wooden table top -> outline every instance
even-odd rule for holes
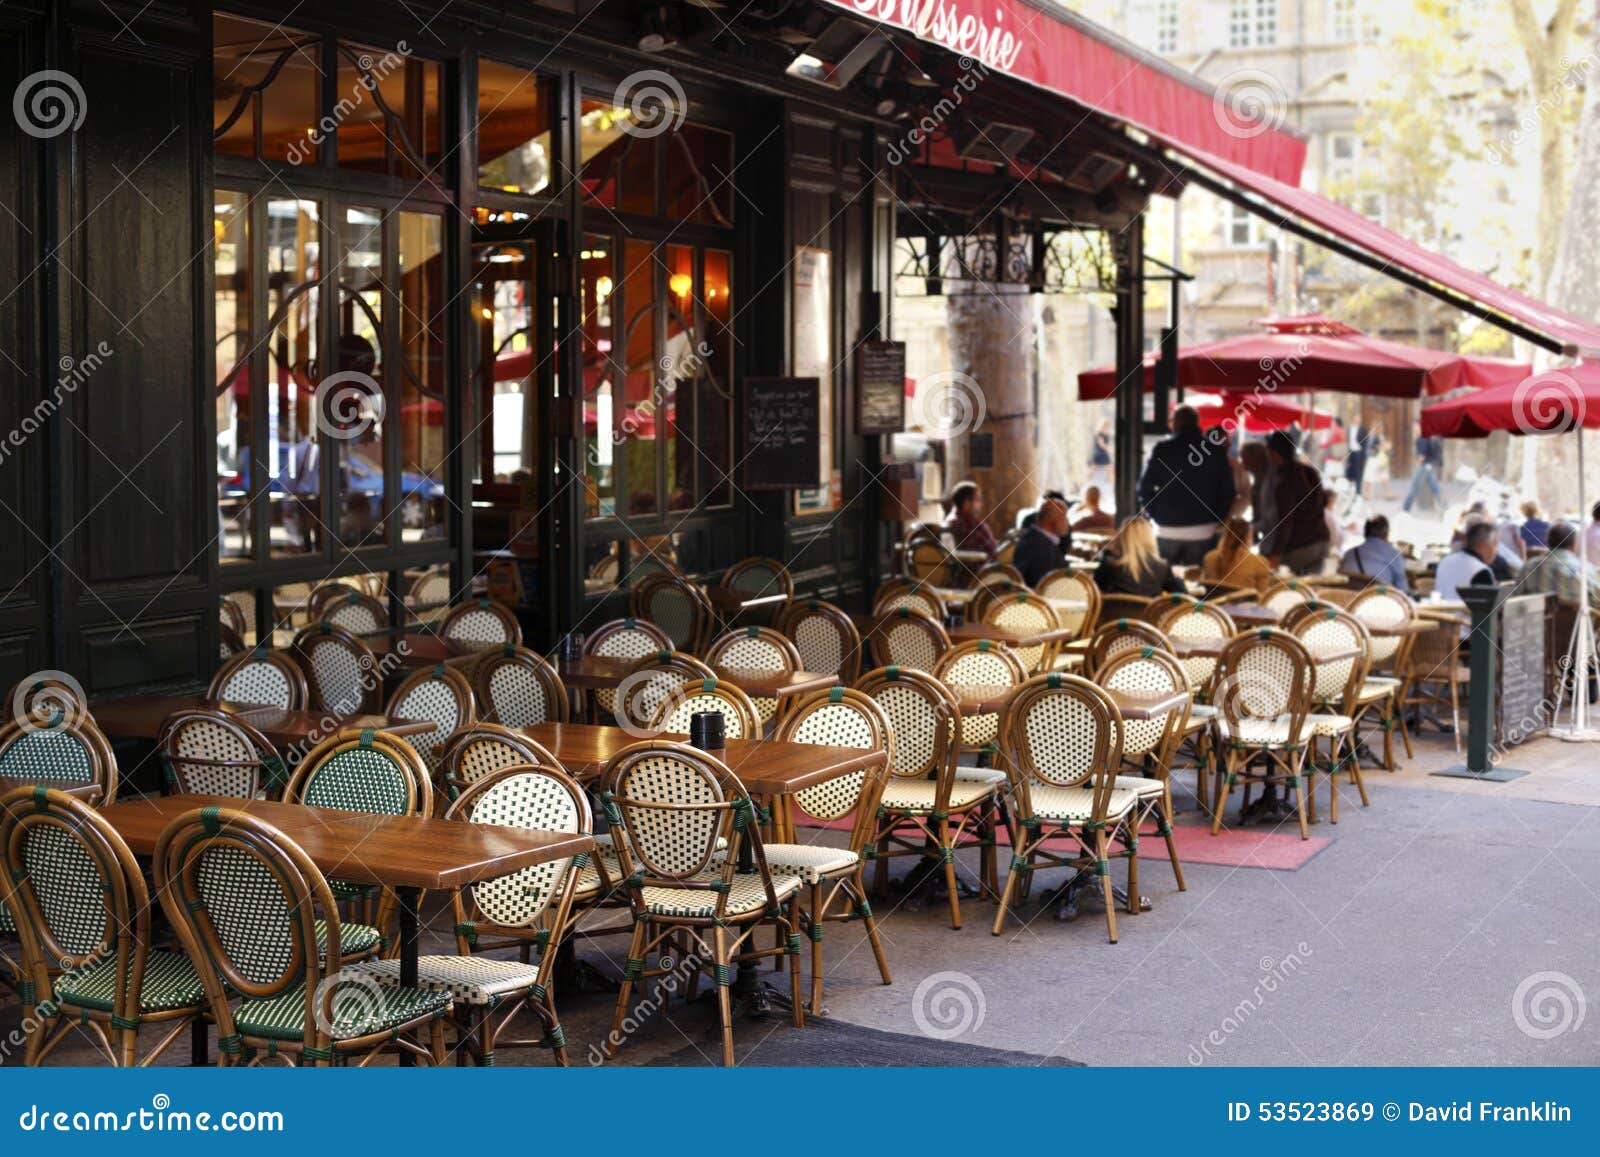
[[[576,657],[558,657],[557,668],[563,683],[570,688],[587,689],[607,689],[617,687],[632,671],[640,660],[592,655],[584,655]]]
[[[1275,625],[1282,621],[1283,613],[1256,602],[1220,603],[1220,609],[1236,622],[1254,625]]]
[[[442,663],[458,666],[470,665],[480,657],[482,652],[460,653],[436,635],[424,632],[408,632],[401,634],[381,634],[361,636],[362,640],[372,652],[376,660],[383,661],[392,654],[400,667],[407,669],[423,668]]]
[[[837,674],[800,671],[788,673],[724,667],[714,667],[718,679],[731,683],[752,696],[763,697],[781,697],[803,694],[833,686],[839,682]],[[583,689],[608,689],[617,687],[633,670],[638,660],[611,658],[599,656],[582,656],[575,659],[562,658],[557,667],[567,687]]]
[[[225,701],[212,701],[201,695],[148,694],[93,701],[90,712],[100,730],[111,738],[155,740],[165,719],[177,711],[211,707],[238,716],[262,733],[273,744],[280,746],[296,744],[312,737],[330,733],[326,726],[328,713],[311,711],[287,711],[276,707]],[[367,728],[403,735],[421,734],[436,729],[433,723],[422,721],[403,721],[376,714],[347,716],[336,729]]]
[[[789,794],[850,772],[881,765],[887,753],[855,748],[763,740],[729,740],[722,758],[751,793],[764,796]],[[619,727],[589,724],[544,723],[522,729],[524,733],[548,749],[575,778],[593,779],[616,752],[643,738]],[[680,734],[662,733],[661,740],[686,742],[687,737]]]
[[[746,610],[780,606],[788,602],[788,596],[780,591],[773,594],[757,594],[721,586],[705,587],[705,592],[713,607],[718,611],[725,614],[731,614]]]
[[[953,643],[981,640],[987,640],[1018,647],[1035,646],[1050,642],[1071,640],[1078,635],[1078,628],[1058,627],[1035,631],[1023,631],[987,623],[964,622],[955,626],[945,627],[946,633]],[[863,641],[872,634],[891,626],[900,617],[893,612],[879,615],[852,615],[863,636]]]
[[[44,785],[72,796],[91,806],[99,800],[103,792],[100,784],[81,784],[75,785],[57,782]],[[0,775],[0,796],[20,787],[40,787],[36,780]]]
[[[1379,625],[1367,624],[1368,633],[1377,638],[1409,637],[1431,632],[1443,626],[1449,620],[1438,618],[1422,617],[1400,623]]]
[[[428,889],[456,888],[594,849],[593,837],[424,817],[372,815],[285,803],[199,795],[178,795],[148,798],[112,805],[99,812],[139,855],[153,854],[160,833],[179,815],[199,807],[218,806],[242,811],[275,827],[299,844],[323,874],[356,882]]]
[[[1102,688],[1117,706],[1125,720],[1146,720],[1158,717],[1180,708],[1189,701],[1190,695],[1181,692],[1163,695],[1115,690]],[[960,703],[963,713],[986,714],[1001,711],[1018,688],[1001,685],[949,685]]]

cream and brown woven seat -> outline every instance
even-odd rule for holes
[[[706,972],[716,984],[724,1066],[734,1064],[730,991],[737,962],[755,963],[776,956],[789,956],[793,1025],[800,1028],[805,1020],[800,991],[800,939],[785,905],[802,887],[798,877],[771,873],[765,857],[756,806],[736,776],[715,756],[682,744],[649,741],[629,746],[612,757],[602,775],[602,800],[608,822],[625,837],[614,841],[635,920],[611,1032],[605,1050],[609,1056],[621,1041],[635,986],[679,967],[647,969],[646,962],[666,945],[683,946],[684,961],[695,961],[695,978]],[[776,947],[757,947],[762,931],[776,932]],[[719,866],[718,838],[728,841]]]
[[[1000,784],[991,777],[958,775],[957,763],[964,737],[964,719],[954,694],[938,680],[923,672],[890,666],[876,669],[858,681],[857,688],[876,702],[891,725],[894,740],[889,774],[880,800],[876,833],[877,884],[881,892],[888,883],[888,860],[906,855],[937,862],[948,890],[952,928],[961,928],[960,888],[955,854],[970,847],[980,850],[979,891],[987,897],[998,893],[993,832],[1001,814]]]
[[[1370,635],[1368,674],[1359,694],[1364,710],[1359,713],[1358,724],[1370,717],[1376,721],[1384,736],[1384,768],[1395,771],[1392,734],[1398,728],[1408,759],[1414,758],[1405,712],[1400,707],[1403,690],[1402,673],[1416,636],[1383,634],[1384,628],[1403,626],[1415,618],[1415,605],[1405,593],[1383,584],[1367,585],[1351,599],[1347,610],[1367,627]]]
[[[584,654],[606,658],[627,659],[637,661],[672,649],[672,643],[666,632],[652,622],[626,617],[603,624],[588,635],[584,643]],[[599,688],[591,692],[590,718],[594,721],[603,721],[614,712],[616,692],[610,688]]]
[[[893,578],[884,582],[875,593],[872,605],[872,613],[876,616],[887,615],[905,608],[912,609],[940,623],[945,621],[947,609],[941,596],[930,583],[901,578]]]
[[[383,603],[370,595],[362,592],[350,592],[324,604],[321,620],[342,628],[357,636],[373,635],[387,630],[389,626],[389,615]]]
[[[473,665],[473,684],[477,700],[486,719],[513,728],[523,728],[550,722],[566,722],[571,711],[568,691],[555,667],[540,655],[525,647],[505,643],[500,648],[488,651]]]
[[[207,691],[207,698],[213,701],[272,706],[287,710],[302,710],[307,706],[309,691],[305,673],[288,653],[257,646],[252,650],[235,654],[219,668]]]
[[[553,976],[556,957],[573,924],[573,905],[578,876],[590,856],[583,854],[524,868],[450,893],[459,955],[426,955],[418,958],[417,987],[451,995],[464,1040],[480,1065],[493,1065],[497,1046],[550,1047],[558,1064],[567,1065],[566,1040],[554,1003]],[[445,817],[456,821],[584,835],[592,833],[592,817],[585,792],[556,766],[517,765],[501,769],[477,781],[452,804]],[[523,1011],[533,1012],[542,1025],[539,1039],[501,1040],[506,1027]],[[357,967],[388,985],[399,984],[399,960],[382,960]],[[497,959],[476,954],[510,948],[537,953],[535,962]]]
[[[1283,786],[1294,795],[1302,839],[1307,838],[1307,796],[1303,771],[1314,674],[1312,659],[1304,645],[1289,632],[1271,627],[1240,634],[1228,644],[1218,662],[1212,699],[1219,712],[1214,725],[1223,768],[1214,798],[1212,834],[1219,832],[1234,784]]]
[[[815,598],[790,603],[775,625],[794,643],[801,660],[802,669],[813,672],[835,674],[844,683],[853,682],[859,669],[861,644],[859,632],[848,614],[835,605]]]
[[[1286,629],[1304,644],[1313,661],[1312,708],[1307,720],[1309,766],[1313,775],[1320,771],[1328,775],[1331,823],[1338,822],[1339,808],[1338,778],[1341,772],[1348,772],[1364,807],[1369,802],[1355,746],[1357,722],[1365,708],[1360,701],[1367,670],[1371,639],[1364,625],[1346,610],[1312,599],[1299,607],[1286,622]],[[1317,748],[1320,740],[1327,744],[1327,759],[1319,762]],[[1314,784],[1310,802],[1315,813]]]
[[[1028,673],[1013,650],[989,640],[973,640],[954,647],[941,656],[932,673],[934,677],[950,687],[1017,687],[1027,680]],[[997,735],[999,712],[968,712],[962,714],[962,752],[992,753]]]
[[[1016,631],[1039,632],[1056,630],[1059,626],[1054,608],[1045,599],[1025,591],[992,599],[983,611],[983,623]],[[1060,644],[1053,641],[1029,646],[1016,646],[1012,648],[1023,668],[1031,674],[1052,669]]]
[[[1149,616],[1156,626],[1173,640],[1218,641],[1230,639],[1236,633],[1233,621],[1219,607],[1176,593],[1164,595],[1152,602]],[[1190,656],[1181,660],[1190,684],[1197,694],[1208,695],[1218,660],[1212,656]]]
[[[212,707],[178,711],[164,720],[156,742],[168,786],[178,794],[195,794],[250,799],[280,791],[288,774],[271,743],[246,721]]]
[[[375,712],[381,690],[381,679],[371,650],[359,639],[344,629],[323,620],[298,632],[290,649],[306,676],[310,690],[308,706],[341,720],[352,715]]]
[[[520,646],[522,642],[521,626],[515,614],[505,605],[485,597],[455,607],[442,621],[438,633],[452,653],[459,655],[475,654],[498,649],[507,645]]]
[[[683,652],[664,651],[640,660],[618,686],[614,704],[614,712],[618,725],[644,736],[649,734],[652,723],[661,705],[684,684],[717,679],[714,671],[703,662]]]
[[[911,606],[901,606],[877,621],[866,640],[872,660],[877,666],[894,666],[931,673],[939,659],[950,647],[949,636],[939,622]]]
[[[1039,869],[1059,867],[1094,873],[1101,881],[1110,941],[1117,941],[1116,908],[1111,877],[1111,859],[1122,858],[1127,862],[1129,911],[1137,911],[1138,889],[1136,827],[1140,812],[1138,791],[1115,786],[1122,759],[1122,722],[1116,707],[1104,691],[1089,680],[1053,672],[1033,677],[1010,698],[1000,724],[1000,758],[1010,777],[1013,817],[1010,824],[1012,859],[992,931],[999,936],[1010,908]],[[1116,841],[1122,842],[1122,852],[1111,851]]]
[[[648,730],[657,734],[688,735],[691,731],[691,721],[694,714],[701,712],[717,712],[723,716],[725,739],[759,739],[762,732],[762,721],[756,705],[740,688],[724,680],[712,678],[684,683],[669,692],[659,705],[649,722]]]
[[[705,662],[714,668],[746,670],[777,674],[789,674],[802,669],[798,651],[788,638],[774,629],[753,625],[727,631],[709,644],[706,650]],[[772,696],[751,696],[763,725],[770,725],[777,717],[780,705],[779,698]]]
[[[433,731],[403,737],[418,754],[432,779],[437,773],[442,746],[446,739],[459,729],[474,722],[477,716],[477,701],[465,676],[456,668],[443,664],[415,671],[399,685],[389,699],[385,715],[395,719],[433,723]]]

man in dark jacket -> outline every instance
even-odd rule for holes
[[[1262,533],[1260,551],[1272,566],[1285,565],[1296,575],[1318,574],[1323,570],[1329,553],[1329,534],[1324,511],[1325,504],[1320,475],[1316,469],[1299,457],[1293,439],[1282,431],[1273,431],[1267,441],[1268,470],[1264,490],[1271,491],[1266,503],[1270,511],[1269,521],[1258,523]]]
[[[1035,586],[1044,575],[1065,565],[1070,541],[1067,505],[1059,495],[1046,495],[1032,521],[1017,537],[1011,563],[1030,587]]]
[[[1226,436],[1219,428],[1209,437],[1202,432],[1195,408],[1181,405],[1172,414],[1172,436],[1154,445],[1139,484],[1138,499],[1143,512],[1157,525],[1157,544],[1163,558],[1173,566],[1200,565],[1206,553],[1216,545],[1235,498],[1235,484],[1227,452]]]

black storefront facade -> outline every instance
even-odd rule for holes
[[[665,543],[686,572],[706,577],[751,554],[786,559],[801,590],[855,606],[895,559],[876,486],[889,440],[856,432],[856,346],[888,332],[898,237],[941,238],[965,270],[1045,288],[1044,239],[1063,229],[1104,229],[1116,266],[1105,288],[1121,302],[1142,300],[1141,214],[1151,194],[1173,191],[1154,152],[1106,120],[997,73],[952,105],[969,58],[812,2],[753,6],[539,3],[185,5],[11,4],[0,10],[0,80],[17,114],[0,135],[0,219],[13,243],[0,249],[0,422],[9,434],[0,484],[7,547],[0,565],[0,675],[69,670],[93,694],[202,682],[219,663],[219,602],[233,594],[255,640],[284,642],[308,587],[327,578],[380,575],[395,604],[426,575],[445,575],[458,595],[493,563],[510,559],[519,580],[524,633],[536,647],[625,612],[628,571]],[[741,427],[747,381],[789,375],[821,377],[817,487],[764,490]],[[1140,308],[1118,307],[1120,360],[1131,370],[1144,351]],[[1033,125],[1013,153],[983,127]]]

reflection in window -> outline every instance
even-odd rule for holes
[[[656,161],[658,137],[641,135],[629,130],[631,123],[628,110],[613,107],[607,102],[585,99],[580,118],[580,179],[586,200],[596,206],[651,216],[656,212]]]
[[[445,378],[443,330],[447,313],[441,217],[431,213],[403,212],[398,214],[399,232],[398,275],[398,317],[402,378],[399,400],[401,451],[400,523],[402,539],[408,543],[445,535]]]
[[[545,86],[536,75],[520,68],[480,58],[478,68],[478,98],[479,118],[476,129],[478,153],[478,184],[483,187],[514,193],[538,193],[549,187],[554,162]]]
[[[616,297],[613,242],[605,236],[588,235],[580,252],[580,295],[582,343],[583,415],[585,454],[585,512],[588,517],[613,516],[616,512],[616,449],[613,416],[614,397],[613,314]]]
[[[247,195],[218,190],[214,206],[214,372],[217,442],[219,556],[224,559],[245,558],[252,554],[248,470],[252,425],[250,368],[251,337],[251,260]]]
[[[400,49],[339,42],[337,50],[338,58],[336,108],[338,162],[341,168],[400,177],[442,180],[439,170],[442,155],[441,104],[441,65],[420,59]]]
[[[630,239],[623,247],[622,330],[619,341],[622,354],[623,392],[612,418],[626,496],[623,514],[629,517],[656,513],[659,508],[655,466],[658,425],[654,407],[656,371],[656,287],[658,270],[652,243]]]
[[[532,340],[534,321],[531,304],[533,264],[527,244],[481,245],[477,252],[478,265],[474,277],[474,320],[478,330],[479,369],[478,380],[479,414],[485,419],[477,432],[479,480],[505,484],[522,480],[519,471],[533,472],[537,469],[538,447],[534,390],[535,366]]]
[[[341,540],[352,546],[380,545],[384,542],[383,395],[387,370],[383,355],[383,216],[375,207],[347,207],[344,212],[340,241],[337,373],[344,376],[325,390],[321,408],[330,437],[338,443],[340,453],[338,495]]]
[[[268,309],[267,386],[268,458],[271,474],[271,548],[274,555],[293,555],[322,549],[320,509],[320,455],[312,404],[319,350],[318,331],[320,290],[320,205],[310,200],[274,199],[267,203],[266,239]]]
[[[213,124],[216,153],[298,164],[317,162],[318,150],[315,135],[323,79],[320,38],[313,34],[216,13],[213,18]]]

